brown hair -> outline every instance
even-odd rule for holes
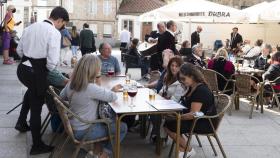
[[[272,56],[272,61],[280,62],[280,51],[273,53]]]
[[[196,83],[200,83],[205,84],[208,86],[208,84],[204,77],[204,76],[200,70],[194,65],[189,63],[186,63],[182,65],[179,72],[183,75],[186,76],[187,76],[193,79]],[[179,73],[178,74],[179,76]]]
[[[172,72],[171,71],[171,67],[172,63],[176,62],[174,63],[176,63],[178,67],[182,67],[180,66],[183,65],[184,62],[183,61],[181,57],[177,56],[176,56],[172,58],[171,58],[168,63],[167,68],[166,67],[167,71],[166,74],[164,78],[164,82],[167,86],[172,84],[172,83],[176,82],[178,78],[177,79],[177,75],[173,76]]]
[[[75,38],[76,36],[77,38],[77,30],[76,26],[72,26],[71,35],[71,36]]]

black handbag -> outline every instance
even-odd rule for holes
[[[116,116],[116,114],[107,102],[100,101],[98,105],[98,114],[100,119],[107,119],[114,120]]]

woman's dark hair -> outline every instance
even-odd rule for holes
[[[132,44],[136,46],[138,45],[139,39],[135,38],[132,40]]]
[[[176,62],[174,63],[176,63],[178,67],[182,67],[180,66],[183,65],[184,62],[183,61],[181,57],[177,56],[176,56],[172,58],[171,58],[168,63],[167,67],[167,71],[165,76],[164,78],[164,82],[166,85],[170,85],[178,80],[177,75],[173,76],[172,72],[171,71],[171,67],[172,63]]]
[[[280,51],[273,53],[272,56],[272,61],[275,61],[280,62]]]
[[[54,19],[52,20],[57,20],[61,18],[64,21],[68,22],[69,20],[69,15],[66,9],[62,7],[58,6],[59,7],[56,7],[51,11],[50,18]]]
[[[83,25],[84,28],[89,28],[89,24],[85,23]]]
[[[261,46],[263,44],[263,40],[262,39],[258,39],[256,42],[257,47],[258,46]]]
[[[190,42],[187,40],[185,40],[182,44],[182,48],[187,48],[187,45],[190,45]]]
[[[182,65],[179,72],[183,75],[191,78],[197,83],[202,83],[207,85],[208,87],[208,85],[204,77],[204,76],[200,70],[194,65],[189,63],[186,63]],[[179,73],[178,74],[179,76]]]

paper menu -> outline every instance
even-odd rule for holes
[[[172,111],[172,110],[174,111],[181,110],[185,109],[185,107],[178,103],[173,100],[156,100],[152,101],[145,101],[149,104],[158,110],[163,111],[168,110]]]

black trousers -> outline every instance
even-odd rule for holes
[[[18,67],[17,71],[17,75],[20,81],[28,88],[24,96],[23,104],[21,110],[20,115],[18,119],[18,122],[22,122],[26,121],[29,110],[30,110],[30,125],[33,142],[34,146],[42,144],[40,132],[41,128],[41,117],[42,107],[44,103],[44,96],[42,95],[37,95],[37,89],[35,83],[35,78],[33,69],[30,67],[20,64]]]

